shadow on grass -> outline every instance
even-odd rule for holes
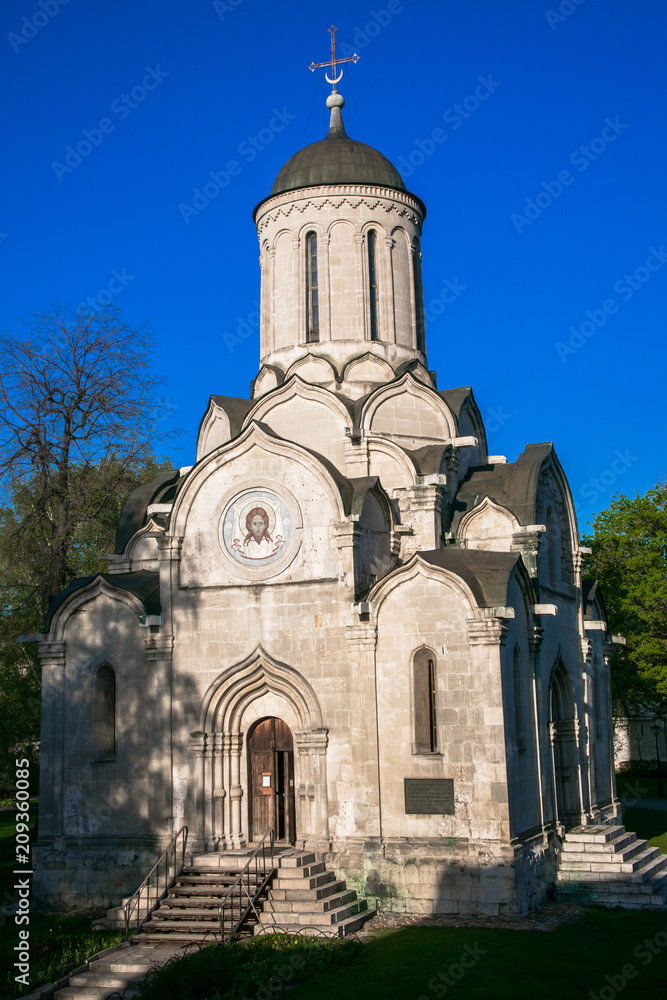
[[[636,972],[623,995],[628,1000],[653,1000],[667,994],[667,912],[627,911],[590,908],[580,920],[561,926],[551,933],[504,929],[436,927],[413,927],[384,932],[365,946],[362,960],[352,967],[321,976],[293,990],[293,1000],[356,1000],[428,1000],[448,996],[461,1000],[529,1000],[548,995],[550,1000],[587,1000],[608,986],[605,996],[612,996],[609,977],[619,985],[623,967],[631,964]]]

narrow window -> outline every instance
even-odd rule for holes
[[[436,687],[435,660],[431,651],[422,649],[415,656],[413,665],[414,675],[414,724],[415,730],[414,753],[433,753],[437,751]]]
[[[105,663],[98,670],[95,676],[94,729],[94,738],[97,751],[97,758],[102,759],[115,756],[116,751],[116,727],[115,723],[116,705],[116,679],[114,669]]]
[[[518,752],[526,751],[526,744],[522,698],[521,667],[521,655],[518,645],[515,645],[513,657],[513,673],[514,695],[515,721],[516,743]]]
[[[378,340],[377,293],[377,271],[376,262],[377,240],[375,231],[368,232],[368,251],[369,285],[370,321],[370,336],[371,340]]]
[[[436,712],[435,695],[435,676],[434,661],[429,658],[428,663],[429,697],[429,719],[430,741],[430,751],[434,753],[437,748]]]
[[[306,263],[307,277],[307,320],[306,343],[312,343],[319,342],[319,314],[318,281],[317,238],[315,232],[307,235],[306,245],[307,259]]]

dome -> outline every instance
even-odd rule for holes
[[[281,169],[271,189],[271,196],[299,188],[320,185],[347,184],[352,183],[369,184],[405,190],[405,185],[398,171],[384,155],[374,148],[349,137],[341,126],[332,129],[324,139],[307,146],[293,155]]]

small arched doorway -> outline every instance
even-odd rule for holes
[[[275,717],[260,719],[250,730],[248,738],[249,824],[250,840],[256,842],[272,827],[275,831],[277,840],[286,843],[294,843],[296,838],[294,779],[294,757],[292,733],[286,723]]]
[[[551,736],[553,759],[557,821],[567,830],[581,823],[582,813],[578,737],[578,731],[573,686],[561,661],[554,672],[550,691],[551,711]]]

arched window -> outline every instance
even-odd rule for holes
[[[378,321],[377,298],[378,291],[377,286],[377,236],[374,230],[369,231],[367,240],[368,248],[369,290],[369,308],[370,330],[370,340],[379,340]]]
[[[418,651],[414,658],[414,705],[415,753],[433,753],[437,751],[436,687],[436,662],[434,653],[426,648]]]
[[[425,323],[423,290],[421,272],[421,253],[417,244],[412,255],[414,292],[415,300],[417,349],[423,353],[426,353]]]
[[[526,747],[526,740],[523,709],[523,699],[521,671],[521,654],[518,644],[515,644],[513,656],[513,677],[514,699],[515,721],[516,745],[519,752],[525,751]]]
[[[306,242],[307,308],[307,318],[306,343],[319,342],[319,313],[318,280],[317,235],[312,232],[307,235]]]
[[[97,760],[112,757],[116,754],[116,681],[115,672],[112,667],[104,663],[97,671],[95,677],[94,708],[94,740],[96,748]]]
[[[558,583],[559,577],[558,569],[560,557],[560,547],[559,534],[554,516],[551,508],[547,508],[546,521],[548,576],[549,583],[554,586]]]

